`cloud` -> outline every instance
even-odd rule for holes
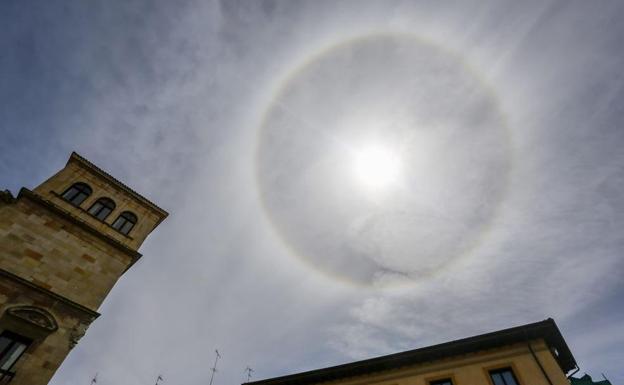
[[[622,99],[621,3],[604,3],[599,7],[581,2],[445,4],[402,2],[149,2],[137,2],[23,6],[17,2],[0,5],[0,47],[11,54],[0,60],[0,173],[10,189],[35,185],[59,169],[74,149],[168,210],[172,215],[146,240],[143,259],[122,277],[100,309],[102,314],[53,379],[52,384],[83,384],[97,371],[101,383],[148,384],[161,372],[167,383],[201,384],[208,380],[215,347],[223,354],[214,384],[244,382],[244,368],[251,365],[256,379],[408,349],[554,316],[584,369],[594,374],[606,370],[616,379],[624,375],[617,365],[622,350],[606,335],[617,334],[621,323],[622,227],[624,218],[621,110],[617,101]],[[337,43],[380,32],[411,35],[436,44],[462,60],[493,95],[511,134],[510,145],[463,135],[455,138],[463,160],[484,157],[501,149],[511,159],[506,196],[473,248],[436,273],[409,285],[383,289],[352,285],[320,271],[283,242],[284,236],[266,214],[256,183],[256,146],[263,115],[286,76],[314,55]],[[434,213],[469,212],[461,189],[438,195]],[[429,84],[435,98],[421,95],[422,102],[444,99],[457,101],[468,95],[450,72],[444,89]],[[367,226],[334,226],[330,235],[347,234],[354,249],[370,253]],[[288,230],[295,233],[322,213],[293,205]],[[441,221],[419,218],[436,226],[428,237],[445,245],[462,235],[464,226],[450,232]],[[321,71],[300,90],[301,107],[321,90],[331,73]],[[355,94],[341,75],[332,79],[367,117],[376,110],[358,105],[372,93]],[[500,183],[497,172],[474,190],[488,206],[491,189]],[[315,189],[311,182],[306,191],[311,198],[342,192],[330,185]],[[383,90],[377,107],[392,96],[418,96],[415,90]],[[389,215],[386,220],[392,228],[404,229],[413,217]],[[465,120],[477,125],[491,108],[474,108]],[[447,113],[455,106],[436,102],[421,111]],[[357,70],[374,60],[354,64],[353,75],[371,73]],[[332,108],[348,106],[343,97],[332,100]],[[389,75],[378,71],[380,88]],[[281,100],[283,106],[293,108],[293,100]],[[351,114],[350,123],[367,121]],[[468,174],[448,172],[460,179]],[[462,148],[461,140],[475,141]]]

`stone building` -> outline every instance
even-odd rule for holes
[[[552,318],[539,322],[413,350],[346,364],[248,383],[247,385],[316,385],[320,384],[343,385],[553,385],[571,385],[566,374],[577,367],[576,361]]]
[[[77,154],[73,152],[65,167],[33,190],[22,188],[15,198],[9,191],[0,192],[0,384],[23,385],[43,385],[47,383],[92,322],[99,316],[98,308],[121,275],[142,256],[137,250],[146,238],[167,216],[166,212],[113,177]]]

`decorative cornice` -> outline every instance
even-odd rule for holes
[[[16,200],[15,199],[9,190],[3,190],[5,191],[0,191],[0,202],[8,203],[12,203]]]
[[[79,323],[73,327],[70,331],[69,336],[68,346],[70,350],[74,348],[85,334],[89,325],[83,323]]]
[[[85,314],[94,320],[100,316],[99,313],[84,306],[67,298],[35,284],[6,270],[0,268],[0,277],[6,278],[35,290],[45,295],[53,298],[58,301],[75,309]]]
[[[89,233],[108,243],[132,258],[130,266],[134,264],[137,260],[141,258],[142,254],[137,251],[130,248],[113,238],[103,233],[88,223],[76,217],[67,211],[63,209],[30,190],[25,188],[21,188],[16,200],[24,198],[28,199],[35,203],[36,203],[53,213],[74,224]]]
[[[164,210],[123,183],[118,180],[114,177],[75,152],[72,153],[67,163],[74,162],[78,163],[79,165],[100,177],[106,180],[118,188],[127,193],[154,211],[160,216],[156,226],[169,215],[165,210]]]

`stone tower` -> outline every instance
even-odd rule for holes
[[[142,256],[137,250],[145,239],[167,216],[166,212],[76,153],[72,153],[65,167],[33,190],[22,188],[16,198],[9,191],[0,192],[0,385],[43,385],[47,383],[92,322],[99,316],[98,308],[121,275]]]

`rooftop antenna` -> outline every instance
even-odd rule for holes
[[[221,356],[217,349],[215,349],[216,356],[215,359],[214,365],[211,369],[212,372],[209,385],[212,385],[213,383],[214,376],[217,370],[217,363]]]
[[[254,371],[251,367],[247,366],[245,370],[245,371],[247,375],[247,381],[245,382],[249,383],[251,378],[252,372],[254,372]]]
[[[163,377],[160,375],[159,374],[156,380],[155,385],[158,385],[160,381],[164,381]]]
[[[91,384],[89,385],[93,385],[97,383],[97,377],[98,373],[96,371],[96,373],[92,380],[91,379]]]

